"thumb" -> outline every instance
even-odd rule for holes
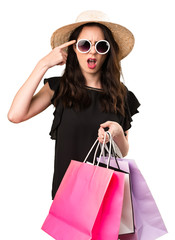
[[[110,127],[110,123],[112,122],[108,121],[99,125],[101,126],[100,127],[105,128],[109,127],[108,128]]]

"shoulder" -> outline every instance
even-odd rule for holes
[[[56,91],[58,90],[60,83],[60,81],[61,77],[52,77],[50,78],[45,78],[44,80],[44,84],[48,83],[51,90]]]
[[[60,85],[60,81],[62,77],[52,77],[50,78],[45,78],[44,80],[44,84],[48,83],[51,90],[55,91],[54,92],[53,96],[51,100],[51,103],[54,104],[54,102],[59,92]]]

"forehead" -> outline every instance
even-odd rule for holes
[[[104,38],[104,34],[101,28],[97,26],[87,26],[83,27],[83,28],[78,37],[78,39],[82,39],[95,40],[95,41],[99,40],[103,40]]]

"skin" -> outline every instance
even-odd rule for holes
[[[101,89],[101,75],[100,70],[102,65],[106,58],[106,55],[101,55],[96,52],[94,45],[96,41],[105,39],[102,31],[99,27],[95,26],[91,27],[84,27],[79,35],[78,39],[86,39],[90,40],[93,45],[89,53],[81,53],[76,49],[75,40],[70,41],[61,45],[61,46],[55,48],[38,62],[31,74],[19,90],[14,98],[12,104],[8,113],[8,120],[14,123],[19,123],[29,119],[43,111],[50,106],[54,91],[52,91],[47,83],[43,86],[39,92],[35,94],[38,86],[44,75],[48,69],[56,65],[62,65],[66,64],[67,54],[65,50],[68,46],[73,45],[76,54],[80,65],[81,70],[86,80],[86,84],[87,86]],[[108,127],[111,134],[114,140],[118,146],[123,156],[127,155],[129,149],[128,138],[128,130],[125,137],[122,127],[116,122],[108,121],[99,125],[98,135],[98,139],[102,144],[104,137],[105,133],[104,128]],[[96,65],[93,69],[88,67],[87,59],[96,59]],[[106,138],[106,142],[109,141],[108,136]]]
[[[92,43],[92,47],[90,51],[91,52],[85,53],[87,54],[81,53],[79,52],[74,45],[74,50],[76,53],[80,66],[82,72],[86,80],[86,85],[89,86],[97,88],[101,88],[101,80],[100,82],[101,74],[101,67],[103,64],[105,60],[107,55],[101,55],[96,52],[94,44],[98,41],[100,40],[104,40],[104,35],[102,31],[99,27],[94,26],[92,27],[84,27],[78,37],[77,41],[81,39],[88,39]],[[90,69],[88,66],[87,61],[89,59],[96,59],[96,66],[94,69]]]

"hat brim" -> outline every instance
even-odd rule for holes
[[[116,41],[119,47],[119,58],[120,60],[126,57],[131,51],[133,49],[134,43],[135,42],[133,34],[126,28],[118,24],[113,23],[109,22],[101,21],[82,21],[84,22],[79,22],[67,25],[62,27],[58,29],[52,34],[51,41],[51,45],[52,49],[56,47],[61,45],[69,40],[71,33],[78,27],[87,23],[95,22],[104,25],[111,30],[112,33],[115,41]]]

